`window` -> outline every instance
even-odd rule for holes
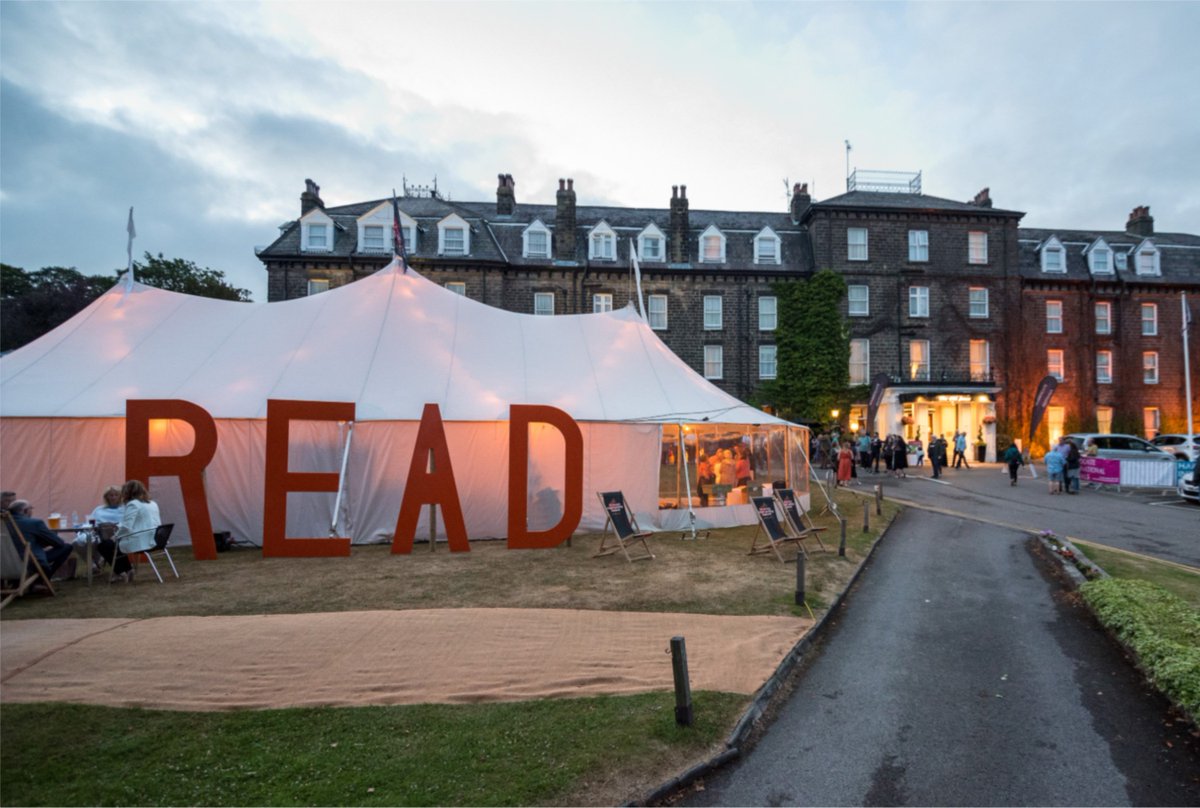
[[[909,342],[910,365],[910,379],[916,381],[928,381],[930,377],[929,350],[929,340],[913,340]]]
[[[850,383],[856,385],[869,383],[870,375],[870,339],[850,339],[850,362],[849,367]]]
[[[1160,275],[1159,254],[1152,242],[1147,241],[1138,247],[1135,253],[1135,261],[1136,273],[1139,275]]]
[[[1141,304],[1141,332],[1143,336],[1156,336],[1158,333],[1158,309],[1157,304],[1150,303],[1148,304]]]
[[[307,293],[309,296],[330,290],[330,281],[327,279],[310,279],[307,283]]]
[[[1097,302],[1095,305],[1095,330],[1097,334],[1109,334],[1112,332],[1111,303],[1107,302]]]
[[[330,225],[323,223],[306,224],[307,233],[306,250],[324,251],[330,249],[330,244],[329,235]]]
[[[385,239],[385,231],[383,225],[364,225],[363,230],[363,240],[361,248],[363,252],[384,252],[387,247]]]
[[[848,285],[848,312],[849,316],[869,316],[869,286],[865,285]]]
[[[651,294],[648,299],[648,315],[650,327],[655,330],[666,330],[668,327],[668,296],[661,294]]]
[[[550,231],[541,220],[535,220],[530,226],[523,231],[523,256],[529,258],[550,258]]]
[[[968,262],[971,264],[986,264],[988,261],[988,234],[983,231],[970,231],[968,234]]]
[[[969,292],[969,317],[974,318],[987,318],[989,314],[988,289],[981,287],[970,287]]]
[[[908,260],[911,262],[926,262],[929,260],[928,239],[928,231],[924,230],[910,230],[908,233],[908,243],[909,251]]]
[[[909,288],[909,316],[913,318],[925,318],[929,317],[929,287],[921,287],[913,286]]]
[[[773,296],[763,296],[758,298],[758,309],[759,331],[772,331],[776,329],[777,325],[777,299]]]
[[[455,227],[444,229],[443,255],[465,255],[465,246],[464,229]]]
[[[1114,253],[1116,268],[1123,271],[1127,270],[1128,266],[1128,254],[1125,252]]]
[[[1098,384],[1112,384],[1112,352],[1107,350],[1097,352],[1096,363],[1096,380]]]
[[[665,237],[661,230],[651,222],[638,236],[638,252],[640,260],[656,262],[665,261]]]
[[[1094,274],[1112,274],[1113,270],[1112,257],[1112,251],[1103,239],[1099,239],[1091,245],[1088,254],[1089,269]]]
[[[868,260],[868,232],[866,228],[849,228],[847,231],[848,255],[848,260],[855,261],[864,261]]]
[[[1060,349],[1049,349],[1047,352],[1047,374],[1053,376],[1060,382],[1064,380],[1064,352]]]
[[[777,377],[776,353],[776,345],[759,345],[759,377],[762,379],[773,379]]]
[[[555,311],[555,295],[551,292],[539,292],[534,294],[534,315],[554,315]]]
[[[1143,414],[1145,435],[1147,440],[1152,440],[1158,435],[1161,426],[1160,419],[1160,412],[1158,407],[1147,407],[1143,409]]]
[[[1059,334],[1063,332],[1063,306],[1062,301],[1052,300],[1046,301],[1046,333],[1053,334]]]
[[[699,258],[702,263],[721,263],[725,261],[725,239],[720,230],[715,225],[711,225],[700,235],[699,248]]]
[[[780,240],[771,228],[765,227],[754,239],[754,263],[759,264],[780,264]]]
[[[704,296],[704,330],[720,330],[723,326],[723,301],[721,296]]]
[[[593,260],[615,260],[615,234],[610,230],[601,231],[597,230],[592,233],[590,240],[590,247],[589,258]]]
[[[593,313],[611,312],[613,309],[613,295],[610,293],[597,293],[593,295]]]
[[[1112,407],[1106,406],[1101,406],[1096,408],[1097,428],[1097,432],[1104,434],[1111,433],[1113,411]]]
[[[972,382],[985,382],[990,380],[990,346],[988,340],[970,340],[969,350],[970,378]]]
[[[466,282],[447,282],[444,287],[450,291],[461,296],[466,296]]]
[[[723,346],[717,345],[704,345],[704,377],[707,379],[723,379]]]
[[[470,254],[470,230],[466,220],[456,214],[451,214],[438,222],[438,254],[445,256],[464,256]]]
[[[1143,382],[1146,384],[1159,384],[1159,356],[1157,351],[1150,351],[1148,352],[1143,352]]]
[[[1064,434],[1065,414],[1065,408],[1061,406],[1048,406],[1046,409],[1046,419],[1049,436],[1050,445],[1056,445],[1059,438]]]
[[[1061,243],[1056,237],[1052,236],[1042,247],[1041,254],[1041,270],[1046,273],[1062,273],[1066,272],[1065,251]]]

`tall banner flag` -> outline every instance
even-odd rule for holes
[[[400,261],[403,272],[407,272],[407,266],[406,251],[397,198],[393,188],[392,204],[393,210],[393,247],[394,257]]]
[[[868,404],[865,429],[868,434],[878,431],[875,426],[875,420],[878,408],[881,402],[885,388],[889,385],[891,380],[886,373],[880,372],[873,379]]]
[[[133,214],[134,207],[130,206],[127,224],[127,233],[128,237],[127,246],[127,252],[128,260],[127,271],[125,280],[127,289],[131,289],[134,280],[133,275],[132,242],[136,236]]]
[[[1027,455],[1033,443],[1034,436],[1046,409],[1057,387],[1058,382],[1057,378],[1051,375],[1047,375],[1040,382],[1037,388],[1031,419],[1029,433],[1029,442],[1025,451]]]
[[[643,303],[642,285],[641,280],[640,266],[637,252],[636,241],[631,238],[630,256],[635,276],[638,311],[644,321],[646,318]]]

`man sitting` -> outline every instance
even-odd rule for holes
[[[19,499],[10,503],[9,510],[14,522],[31,547],[34,556],[47,576],[53,578],[57,570],[65,565],[63,578],[70,579],[74,577],[76,563],[72,544],[64,541],[41,520],[32,517],[30,502]]]

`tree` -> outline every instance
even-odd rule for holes
[[[0,351],[8,351],[23,346],[65,322],[92,302],[113,284],[114,278],[103,276],[85,276],[74,268],[50,267],[28,273],[21,268],[5,264],[0,267]]]
[[[223,271],[200,267],[193,261],[178,258],[167,259],[160,253],[156,256],[146,252],[143,260],[134,262],[135,279],[144,284],[171,291],[217,299],[246,302],[251,300],[249,290],[235,287],[227,281]]]
[[[776,331],[777,359],[777,378],[763,385],[757,397],[761,402],[773,405],[781,416],[789,419],[824,422],[833,408],[845,409],[851,399],[849,383],[849,335],[839,315],[839,303],[846,293],[846,285],[841,276],[831,270],[822,270],[806,281],[783,281],[772,285],[778,300],[779,319]]]

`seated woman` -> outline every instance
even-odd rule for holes
[[[132,582],[135,573],[128,556],[151,549],[155,546],[154,531],[161,523],[158,505],[150,500],[146,486],[139,480],[127,481],[121,491],[121,498],[124,504],[120,524],[113,539],[101,540],[98,547],[101,554],[107,561],[114,564],[112,582],[119,580]],[[121,554],[113,563],[118,548]]]
[[[88,518],[98,524],[120,524],[123,512],[121,497],[121,488],[111,485],[104,490],[102,497],[103,502],[92,511]]]

